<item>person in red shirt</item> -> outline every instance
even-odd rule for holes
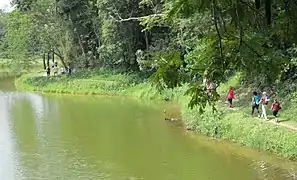
[[[230,108],[231,108],[233,104],[232,103],[232,102],[234,98],[234,93],[232,88],[231,86],[228,90],[226,97],[229,103]]]
[[[275,117],[275,122],[278,123],[277,115],[279,110],[281,109],[280,103],[276,100],[278,99],[274,99],[274,102],[272,104],[271,109],[273,113],[274,119]]]

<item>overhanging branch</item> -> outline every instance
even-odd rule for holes
[[[124,22],[136,20],[138,21],[143,19],[157,17],[162,17],[165,15],[163,14],[153,14],[145,16],[135,17],[123,18],[118,14],[117,13],[117,18],[116,18],[110,14],[110,17],[114,20],[118,22]]]
[[[240,36],[239,37],[235,35],[228,33],[226,33],[226,35],[233,38],[238,39],[241,43],[242,44],[246,46],[248,48],[255,54],[260,58],[264,57],[262,56],[264,55],[262,55],[250,45],[242,39],[244,38]]]

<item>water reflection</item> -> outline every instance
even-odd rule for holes
[[[21,179],[22,176],[23,178],[22,171],[20,168],[19,161],[17,154],[16,145],[13,136],[12,131],[13,133],[12,126],[10,120],[12,119],[11,114],[12,104],[14,96],[9,93],[5,93],[0,91],[0,179]]]
[[[9,123],[9,115],[10,115],[7,101],[5,97],[0,96],[0,160],[0,179],[8,178],[12,180],[15,176],[14,171],[15,173],[14,166],[15,168],[14,156],[13,154],[14,150],[13,148],[11,131]]]

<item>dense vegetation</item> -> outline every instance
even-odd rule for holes
[[[208,94],[203,90],[202,78],[206,77],[218,85],[225,81],[235,72],[241,72],[242,83],[249,84],[254,83],[255,88],[272,88],[280,81],[294,78],[296,67],[296,48],[297,4],[291,0],[280,1],[276,0],[211,0],[207,1],[201,0],[105,0],[101,1],[93,0],[14,0],[17,9],[9,13],[2,13],[0,21],[1,57],[10,59],[20,68],[25,68],[33,61],[41,57],[52,49],[63,65],[69,64],[75,68],[94,68],[119,69],[126,72],[141,72],[150,77],[159,89],[172,88],[187,83],[189,84],[187,93],[191,96],[190,105],[200,104],[203,108],[208,102],[211,106],[219,98],[218,93]],[[193,80],[194,75],[199,81]]]

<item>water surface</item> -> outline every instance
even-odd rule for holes
[[[7,180],[65,180],[135,180],[139,179],[150,180],[262,180],[282,180],[293,179],[296,165],[293,163],[266,153],[261,153],[226,143],[212,140],[185,132],[181,127],[163,120],[163,104],[113,97],[58,96],[16,92],[11,81],[0,80],[0,180]]]

